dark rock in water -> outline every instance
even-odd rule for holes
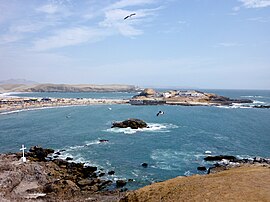
[[[98,141],[102,143],[104,142],[108,142],[110,140],[102,139]]]
[[[257,106],[253,106],[253,108],[270,108],[270,105],[255,105]]]
[[[145,168],[149,167],[148,166],[148,164],[146,163],[142,163],[141,166]]]
[[[206,171],[207,170],[205,166],[200,166],[196,168],[198,169],[196,170],[202,171]]]
[[[55,152],[56,155],[60,155],[62,154],[58,151],[59,152]]]
[[[54,153],[54,150],[52,149],[43,149],[42,147],[38,146],[34,146],[30,148],[28,153],[26,153],[27,158],[28,157],[32,157],[33,158],[32,160],[42,161],[46,161],[46,157],[50,154]]]
[[[88,167],[84,167],[82,170],[83,175],[86,177],[91,176],[91,174],[93,174],[96,170],[97,172],[97,167],[87,166]]]
[[[63,152],[67,150],[64,149],[60,149],[62,150],[59,150],[59,152]]]
[[[74,159],[71,157],[67,157],[66,159],[67,161],[72,160]]]
[[[59,156],[58,155],[54,155],[53,158],[58,158]]]
[[[98,176],[101,177],[105,175],[105,173],[101,172],[101,174],[100,172]]]
[[[117,180],[116,183],[117,188],[118,187],[122,187],[126,185],[126,181],[124,180]]]
[[[230,160],[228,161],[236,162],[237,160],[237,158],[233,156],[221,155],[217,156],[208,156],[203,159],[206,161],[221,161],[223,159]]]
[[[110,171],[109,170],[108,175],[114,175],[115,173],[115,171]]]
[[[127,120],[126,120],[122,122],[114,122],[111,128],[117,127],[120,128],[125,128],[130,127],[132,129],[144,128],[148,127],[146,122],[143,121],[139,119],[129,119]]]
[[[133,182],[135,180],[133,179],[128,179],[128,182]]]

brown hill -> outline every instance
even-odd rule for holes
[[[158,202],[156,201],[169,202],[194,201],[270,201],[270,166],[242,166],[244,167],[235,168],[218,173],[203,176],[199,175],[195,175],[190,177],[180,177],[159,183],[157,183],[147,186],[135,191],[128,193],[124,198],[119,201],[124,202]]]
[[[116,84],[106,85],[82,84],[73,84],[75,85],[67,84],[34,84],[30,85],[20,84],[0,84],[0,92],[132,92],[137,90],[135,86],[131,85],[119,85]]]

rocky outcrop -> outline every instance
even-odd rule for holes
[[[126,128],[130,127],[132,129],[144,128],[148,127],[147,123],[142,120],[138,119],[130,119],[120,122],[114,122],[111,127],[112,128],[116,127],[121,128]]]
[[[218,95],[211,93],[207,93],[195,90],[171,90],[163,92],[156,92],[155,90],[151,89],[146,89],[143,91],[138,95],[132,96],[134,97],[130,100],[130,104],[139,105],[154,105],[152,104],[159,105],[163,104],[174,105],[192,106],[209,105],[231,105],[234,103],[250,103],[254,102],[252,100],[244,99],[233,99],[223,96]]]
[[[0,201],[28,201],[28,199],[38,199],[38,201],[85,201],[90,197],[96,201],[117,201],[121,195],[118,188],[113,191],[106,191],[108,186],[114,183],[110,180],[100,179],[97,175],[97,167],[91,166],[87,166],[83,163],[68,162],[68,161],[61,159],[54,159],[52,160],[46,156],[54,151],[50,149],[44,149],[40,146],[31,147],[30,151],[25,154],[27,157],[27,162],[23,164],[20,159],[22,155],[21,153],[11,154],[0,154]],[[112,186],[117,187],[116,183]]]
[[[270,159],[268,158],[255,157],[253,158],[238,158],[234,156],[222,155],[218,155],[220,156],[208,156],[203,159],[206,161],[212,161],[216,162],[208,169],[208,174],[212,173],[216,173],[225,170],[227,170],[233,167],[238,167],[244,165],[262,164],[263,165],[270,165]]]
[[[220,161],[224,159],[231,161],[237,161],[237,158],[234,156],[222,155],[218,155],[220,156],[208,156],[203,159],[206,161]]]
[[[153,89],[147,88],[143,90],[139,95],[139,96],[143,96],[150,97],[157,95],[157,92]]]

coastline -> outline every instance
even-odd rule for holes
[[[118,99],[107,99],[85,98],[38,98],[16,97],[11,97],[8,96],[4,97],[0,97],[0,114],[13,113],[30,110],[41,109],[53,108],[64,107],[80,106],[95,105],[105,105],[124,104],[128,104],[130,100]]]
[[[212,160],[223,159],[217,162],[220,166],[212,167],[215,171],[208,174],[186,176],[181,176],[152,184],[133,191],[128,191],[125,187],[127,181],[121,180],[113,181],[100,178],[105,175],[112,175],[109,173],[100,172],[97,167],[80,163],[75,163],[70,159],[65,159],[53,158],[53,155],[62,152],[51,149],[44,149],[38,146],[30,147],[30,151],[25,153],[27,160],[23,163],[21,158],[22,152],[16,153],[0,154],[0,201],[89,201],[114,201],[125,202],[162,201],[166,202],[179,201],[268,201],[270,195],[269,191],[270,187],[270,159],[266,159],[258,157],[251,159],[238,159],[232,156],[211,156]],[[108,188],[111,186],[115,188]]]

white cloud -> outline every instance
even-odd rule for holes
[[[238,0],[243,3],[244,7],[249,8],[261,8],[270,6],[270,0]]]
[[[0,44],[6,44],[15,42],[23,38],[22,37],[21,35],[11,34],[3,34],[5,35],[0,35]]]
[[[133,6],[140,6],[150,4],[156,3],[158,1],[156,0],[121,0],[109,6],[107,9],[117,9]]]
[[[49,14],[53,14],[59,12],[59,8],[58,5],[54,4],[50,4],[52,3],[48,4],[42,6],[38,8],[37,7],[37,11],[43,12]]]
[[[156,3],[160,0],[120,0],[108,6],[104,9],[105,17],[105,19],[101,22],[99,24],[101,27],[113,30],[115,32],[117,32],[124,36],[128,36],[130,37],[139,35],[143,34],[143,30],[138,27],[147,20],[150,18],[148,17],[155,15],[156,11],[161,9],[161,7],[155,8],[140,9],[136,8],[137,9],[133,9],[131,8],[137,7],[141,7],[147,5],[151,5]],[[126,20],[123,18],[132,13],[136,13],[137,14],[131,17]]]
[[[101,25],[99,26],[103,27],[116,30],[116,31],[125,36],[134,36],[139,35],[143,33],[140,29],[136,29],[136,28],[132,26],[137,22],[132,20],[133,19],[123,20],[123,16],[125,17],[131,13],[131,11],[124,10],[120,9],[113,9],[115,10],[110,10],[106,11],[105,16],[105,20],[99,24]]]
[[[99,40],[104,36],[106,36],[106,34],[99,30],[86,27],[72,27],[74,28],[59,30],[53,35],[46,38],[40,39],[35,41],[34,44],[34,50],[41,51],[68,46],[75,45],[88,42],[93,42]]]
[[[234,47],[240,46],[242,45],[238,43],[228,42],[220,42],[222,43],[218,43],[215,47],[227,47],[225,48]]]

